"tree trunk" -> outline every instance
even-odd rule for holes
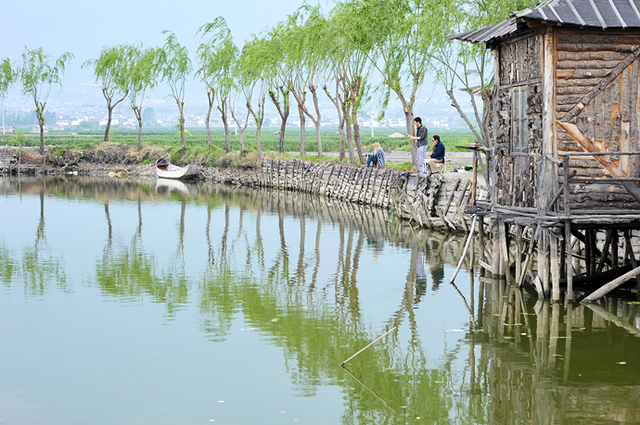
[[[405,116],[405,121],[407,132],[407,134],[414,136],[414,126],[413,122],[414,120],[414,116],[413,105],[408,103],[404,98],[401,98],[402,103],[403,107],[403,111]],[[418,166],[417,161],[417,149],[414,141],[411,139],[411,153],[412,163],[414,167]]]
[[[261,144],[261,131],[262,123],[261,123],[257,126],[256,133],[256,146],[258,155],[261,161],[263,160],[263,154]]]
[[[214,105],[213,100],[210,94],[208,93],[209,106],[208,108],[206,120],[206,129],[208,137],[207,140],[207,148],[210,149],[211,141],[212,139],[210,127],[210,119],[212,110]]]
[[[183,110],[184,106],[184,102],[178,102],[178,106],[180,111],[180,125],[181,147],[181,157],[184,157],[186,153],[185,127],[184,111]]]
[[[225,97],[220,103],[217,108],[221,114],[221,117],[223,124],[225,132],[225,145],[224,149],[227,154],[231,152],[230,145],[230,134],[228,120],[227,98]]]
[[[301,139],[300,152],[302,156],[306,156],[306,121],[305,114],[301,106],[299,105],[298,107],[300,119],[300,133]]]
[[[342,102],[340,98],[338,87],[340,82],[336,81],[336,98],[332,97],[326,85],[323,88],[326,94],[337,109],[337,113],[339,120],[340,147],[339,158],[340,162],[344,159],[345,155],[345,134],[344,127],[345,123],[344,116],[342,112]]]
[[[284,152],[284,140],[288,115],[288,111],[285,117],[281,119],[281,123],[279,137],[279,151],[282,155]]]
[[[366,158],[360,135],[360,130],[357,118],[357,113],[356,108],[353,108],[353,114],[352,118],[353,122],[353,129],[354,139],[355,145],[359,159],[362,164],[366,163]]]
[[[349,152],[349,161],[355,164],[356,160],[354,149],[352,130],[350,119],[350,110],[349,106],[346,101],[343,101],[343,113],[345,122],[347,143]]]
[[[39,121],[40,131],[40,153],[43,154],[44,154],[44,126],[43,122]]]
[[[132,105],[132,110],[133,108],[134,115],[138,123],[138,150],[141,150],[142,146],[141,145],[141,135],[143,123],[142,118],[142,112],[137,107]]]
[[[316,132],[316,136],[317,150],[319,156],[323,156],[323,151],[321,137],[321,113],[319,105],[319,100],[317,94],[317,87],[310,83],[309,88],[312,93],[314,105],[316,112],[317,120],[312,119],[314,122]]]
[[[44,126],[45,122],[44,113],[44,104],[40,103],[35,99],[36,109],[36,116],[39,124],[40,130],[40,154],[44,156]]]
[[[108,114],[108,118],[105,131],[104,142],[109,142],[109,134],[111,125],[113,108],[110,101],[107,102]]]
[[[269,91],[269,95],[273,103],[276,107],[279,114],[281,118],[281,124],[279,138],[279,153],[282,155],[284,152],[284,141],[286,128],[286,124],[290,113],[289,90],[285,90],[282,86],[276,89],[283,95],[282,105],[273,91]]]
[[[245,156],[244,145],[244,139],[243,137],[245,129],[243,129],[241,128],[239,132],[239,146],[241,157],[243,157]]]

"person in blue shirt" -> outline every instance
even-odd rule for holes
[[[426,162],[429,169],[430,173],[439,173],[437,166],[438,163],[443,163],[445,159],[445,149],[444,145],[441,141],[439,135],[433,135],[433,149],[431,154],[426,154],[430,157]]]
[[[383,168],[386,164],[386,158],[385,153],[381,146],[379,142],[375,142],[373,146],[374,152],[367,155],[368,157],[366,165],[368,168],[371,163],[379,169]]]

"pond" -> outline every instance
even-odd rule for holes
[[[294,193],[175,182],[77,178],[0,178],[0,420],[10,424],[192,424],[203,423],[236,424],[365,424],[640,423],[640,320],[637,300],[611,297],[590,306],[538,302],[536,294],[479,275],[467,261],[453,284],[449,283],[465,245],[465,236],[427,231],[395,220],[390,212]],[[344,365],[340,364],[390,330],[388,334]]]

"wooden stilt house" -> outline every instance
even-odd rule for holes
[[[494,217],[494,264],[486,266],[496,275],[509,275],[509,232],[503,227],[509,225],[519,239],[529,226],[532,240],[528,250],[515,253],[516,281],[520,284],[527,275],[528,253],[538,252],[537,276],[529,276],[540,286],[539,291],[547,295],[552,288],[554,300],[560,299],[560,280],[567,282],[567,298],[573,299],[575,240],[583,254],[584,276],[594,282],[606,272],[624,272],[637,267],[632,244],[633,230],[640,228],[640,0],[547,0],[537,7],[513,13],[512,19],[488,27],[453,35],[448,38],[484,44],[495,52],[495,76],[490,147],[491,171],[491,202],[483,213]]]

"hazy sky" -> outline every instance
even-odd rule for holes
[[[63,91],[75,92],[75,84],[86,84],[92,81],[91,72],[79,70],[83,62],[97,57],[102,47],[126,43],[142,42],[144,47],[161,46],[164,42],[163,30],[172,30],[176,35],[179,42],[187,47],[193,60],[198,40],[194,38],[197,30],[202,25],[212,21],[218,16],[225,17],[232,32],[234,40],[239,47],[253,34],[272,27],[303,4],[305,0],[152,0],[61,0],[53,1],[31,0],[0,0],[0,9],[3,17],[0,26],[0,59],[7,57],[18,65],[25,46],[32,48],[42,47],[47,54],[56,57],[69,50],[76,57],[68,66]],[[319,0],[320,4],[328,11],[335,2],[331,0]],[[52,91],[50,99],[61,96],[57,89]],[[17,97],[17,88],[6,102]],[[318,0],[310,0],[315,5]]]

